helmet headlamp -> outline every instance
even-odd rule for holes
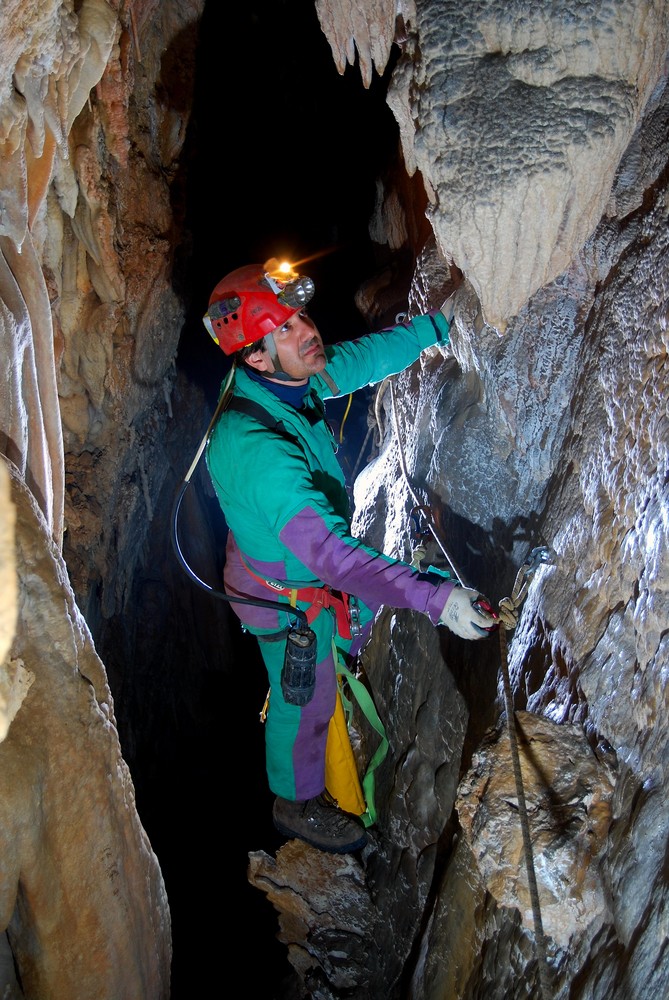
[[[280,302],[291,308],[301,309],[312,299],[315,291],[315,285],[311,278],[305,276],[301,276],[296,279],[288,283],[277,296]]]
[[[301,309],[312,299],[315,291],[315,285],[311,278],[297,274],[292,265],[286,262],[280,262],[275,258],[265,263],[265,278],[280,302],[289,308]]]

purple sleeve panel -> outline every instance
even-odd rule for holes
[[[280,540],[314,575],[334,588],[361,598],[366,604],[411,609],[426,614],[434,624],[438,624],[440,615],[455,583],[432,574],[419,573],[407,564],[390,558],[367,546],[347,533],[342,536],[329,529],[322,517],[312,508],[307,507],[291,518],[280,532]]]

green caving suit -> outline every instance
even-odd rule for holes
[[[225,589],[230,596],[286,601],[287,613],[263,607],[231,604],[246,628],[258,637],[271,688],[266,727],[266,764],[270,789],[282,798],[304,800],[323,792],[328,724],[334,710],[337,686],[335,654],[345,662],[359,650],[381,605],[422,611],[436,625],[454,583],[437,574],[420,573],[407,564],[376,551],[350,534],[351,513],[344,475],[337,459],[334,438],[323,416],[323,400],[350,393],[363,386],[377,383],[413,364],[425,348],[448,341],[448,323],[440,311],[352,341],[325,347],[327,362],[324,372],[310,378],[301,410],[277,397],[270,384],[250,377],[241,365],[235,375],[234,396],[257,402],[281,427],[272,429],[247,413],[224,409],[213,430],[206,450],[209,472],[229,528],[225,572]],[[323,609],[311,624],[317,638],[316,692],[307,705],[300,707],[284,702],[280,682],[286,641],[264,641],[295,622],[286,599],[277,596],[256,578],[297,588],[329,586],[357,598],[364,632],[357,640],[342,636],[332,610]]]

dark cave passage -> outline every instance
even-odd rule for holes
[[[202,369],[216,368],[201,320],[213,288],[223,275],[238,267],[275,256],[301,262],[317,286],[310,310],[326,341],[350,339],[368,329],[352,299],[360,284],[374,273],[383,249],[371,242],[368,229],[376,198],[376,178],[398,146],[398,130],[385,98],[392,65],[365,90],[357,66],[347,68],[343,76],[338,73],[311,0],[284,0],[278,3],[257,1],[231,10],[209,2],[203,14],[197,60],[194,105],[183,157],[184,170],[179,189],[184,200],[183,212],[189,245],[178,261],[175,279],[189,308],[176,362],[196,381],[203,377]]]

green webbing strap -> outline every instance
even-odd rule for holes
[[[365,813],[360,817],[365,827],[370,827],[376,822],[377,814],[375,802],[375,777],[374,772],[384,759],[388,750],[388,742],[383,724],[379,717],[371,695],[364,684],[338,658],[337,674],[345,677],[354,696],[366,719],[382,739],[368,766],[362,782],[363,794],[367,808]],[[352,701],[345,696],[340,686],[340,691],[346,719],[349,724],[353,708]]]

